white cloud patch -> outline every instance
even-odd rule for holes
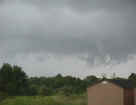
[[[59,73],[60,73],[65,76],[66,75],[71,75],[76,77],[80,77],[83,78],[89,75],[95,75],[100,77],[104,74],[106,74],[107,77],[112,77],[115,72],[116,76],[127,77],[132,73],[136,71],[135,70],[136,57],[135,57],[132,59],[127,61],[127,62],[114,65],[110,64],[111,65],[105,65],[90,67],[89,64],[88,66],[84,60],[79,59],[79,56],[57,56],[49,54],[45,54],[42,53],[38,54],[30,54],[26,56],[27,55],[22,54],[17,56],[13,59],[9,60],[9,63],[14,64],[16,64],[24,68],[22,69],[30,76],[53,76]]]

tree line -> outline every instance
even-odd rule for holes
[[[85,93],[88,86],[94,84],[103,79],[107,79],[106,78],[104,75],[102,78],[99,78],[93,75],[87,77],[83,79],[78,78],[70,76],[63,76],[60,74],[57,75],[53,77],[28,77],[26,73],[22,70],[22,68],[16,65],[13,66],[7,63],[4,63],[0,69],[0,96],[5,96],[3,95],[12,96],[31,96],[40,95],[49,96],[57,94],[65,95],[80,94]],[[132,73],[127,79],[123,78],[115,77],[112,78],[112,80],[128,80],[133,82],[135,87],[136,85],[136,74],[134,73]]]

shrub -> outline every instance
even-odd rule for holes
[[[3,92],[0,92],[0,102],[8,97],[8,94]]]

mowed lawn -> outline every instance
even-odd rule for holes
[[[10,97],[1,102],[0,105],[87,105],[87,96],[85,95],[80,95],[66,96],[59,95],[55,96],[22,96]]]

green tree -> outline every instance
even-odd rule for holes
[[[135,73],[131,73],[131,74],[128,78],[128,80],[132,81],[136,88],[136,74]]]
[[[0,91],[4,92],[8,92],[9,90],[10,85],[11,87],[11,82],[13,77],[12,72],[12,66],[11,65],[6,63],[7,64],[4,64],[0,70]]]
[[[52,95],[53,91],[53,90],[45,86],[41,86],[39,90],[39,95],[48,96]]]
[[[87,88],[90,84],[91,85],[95,83],[99,80],[96,76],[92,75],[91,76],[87,76],[84,80],[86,82]]]
[[[27,82],[27,76],[23,70],[22,72],[22,68],[18,66],[11,66],[10,64],[7,63],[3,64],[3,65],[0,70],[0,91],[8,93],[10,95],[22,95],[24,94],[25,96],[25,91],[27,87],[28,83]]]
[[[128,79],[135,80],[136,80],[136,74],[135,73],[131,73],[131,74],[128,78]]]

